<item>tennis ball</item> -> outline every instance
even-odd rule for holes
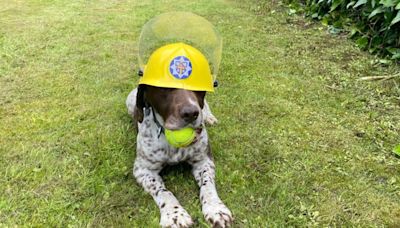
[[[165,129],[165,135],[168,142],[171,146],[178,148],[185,147],[191,144],[195,138],[196,134],[195,135],[195,131],[193,128],[187,127],[188,128],[183,128],[179,130],[171,130]]]

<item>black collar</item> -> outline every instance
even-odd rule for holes
[[[147,103],[145,103],[145,114],[146,116],[150,115],[150,111],[152,113],[155,124],[156,123],[158,130],[157,137],[159,138],[161,134],[165,133],[164,132],[164,128],[159,122],[157,119],[154,108]]]

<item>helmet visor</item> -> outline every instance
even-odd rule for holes
[[[180,42],[187,44],[196,48],[205,56],[210,66],[211,73],[215,82],[221,58],[222,46],[222,38],[211,23],[204,18],[195,14],[187,12],[170,12],[162,14],[151,19],[143,26],[139,41],[139,67],[143,70],[153,52],[164,45]]]

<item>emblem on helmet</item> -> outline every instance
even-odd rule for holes
[[[180,79],[185,79],[189,77],[191,75],[192,71],[192,65],[189,59],[184,56],[178,56],[173,59],[170,64],[170,72],[175,78]]]

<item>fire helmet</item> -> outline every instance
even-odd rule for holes
[[[143,70],[143,75],[140,79],[139,84],[145,84],[160,87],[185,89],[195,91],[207,91],[212,92],[214,91],[213,78],[207,58],[197,49],[182,42],[165,45],[157,49],[151,54]]]

